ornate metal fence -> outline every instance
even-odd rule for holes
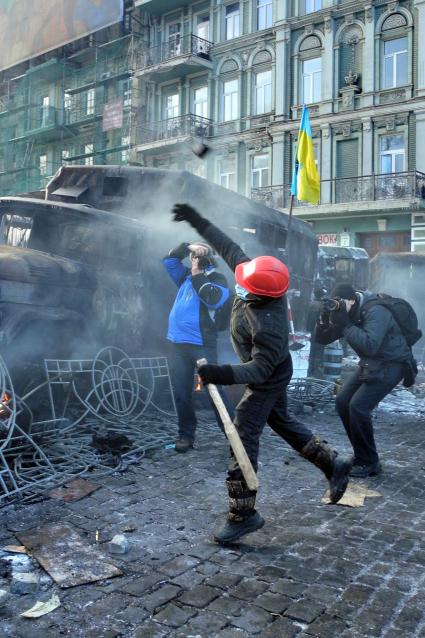
[[[16,396],[8,370],[0,357],[0,505],[16,498],[31,498],[78,475],[98,476],[115,471],[127,456],[161,446],[172,441],[175,435],[175,405],[166,357],[131,358],[121,350],[112,347],[102,349],[93,360],[45,360],[46,381],[26,395],[23,400]],[[130,449],[122,454],[113,452],[106,456],[99,453],[93,445],[94,436],[107,437],[111,435],[124,434]],[[36,421],[25,399],[47,390],[52,418]]]

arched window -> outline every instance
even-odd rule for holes
[[[381,29],[382,40],[381,45],[381,89],[388,89],[407,85],[409,81],[409,40],[407,30],[408,23],[406,17],[400,13],[393,13],[384,20]]]
[[[272,112],[272,85],[271,54],[266,50],[262,50],[257,53],[253,60],[253,115],[259,115]]]
[[[299,48],[300,82],[300,93],[299,97],[300,103],[306,104],[320,102],[321,100],[322,69],[321,48],[321,40],[315,35],[309,35],[301,43]]]

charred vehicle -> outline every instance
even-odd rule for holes
[[[94,355],[104,345],[116,345],[130,354],[164,354],[167,319],[175,292],[163,271],[162,257],[179,242],[193,240],[193,231],[170,224],[170,211],[175,202],[188,202],[234,237],[249,255],[272,254],[288,262],[292,272],[292,287],[296,292],[298,320],[302,321],[311,293],[317,248],[316,240],[309,226],[298,220],[294,220],[289,243],[286,248],[287,216],[187,173],[131,167],[63,167],[49,184],[45,200],[25,198],[0,198],[0,328],[1,350],[21,393],[31,381],[28,371],[45,358],[77,358]]]
[[[317,277],[316,284],[330,292],[335,285],[341,283],[349,283],[359,290],[364,290],[368,288],[369,266],[369,258],[368,254],[364,249],[355,247],[319,246],[317,268]]]
[[[27,370],[24,376],[28,382],[28,365],[39,362],[43,357],[80,356],[103,343],[114,343],[128,348],[140,336],[141,318],[143,314],[141,299],[141,241],[146,239],[146,232],[140,224],[119,216],[82,205],[56,204],[36,199],[14,198],[1,198],[0,203],[0,334],[1,352],[12,373],[19,369],[19,387],[23,389],[23,367]]]

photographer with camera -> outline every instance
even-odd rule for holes
[[[411,385],[407,379],[414,363],[412,351],[394,314],[385,304],[383,298],[369,292],[357,292],[350,284],[339,284],[332,290],[331,299],[323,299],[321,315],[316,327],[315,338],[318,343],[326,345],[343,337],[360,358],[358,369],[343,385],[336,399],[336,407],[354,451],[354,464],[350,475],[354,477],[366,477],[380,474],[382,470],[375,443],[371,414],[383,398],[404,378],[407,385]]]
[[[179,289],[169,316],[167,338],[171,347],[170,366],[171,377],[178,418],[178,438],[175,445],[176,452],[184,453],[193,447],[197,422],[192,400],[195,369],[197,360],[205,358],[212,363],[217,363],[217,328],[214,318],[215,313],[221,309],[231,296],[224,275],[217,272],[212,250],[207,244],[198,242],[193,244],[183,243],[171,251],[163,261],[166,270]],[[222,391],[220,390],[229,412],[234,412]],[[182,263],[187,257],[190,261],[190,269]],[[222,429],[221,420],[216,412],[217,422]]]

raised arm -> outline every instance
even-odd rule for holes
[[[186,204],[178,204],[173,207],[174,221],[186,221],[207,241],[224,260],[233,272],[237,265],[250,260],[250,259],[239,246],[217,227],[208,220],[200,215],[195,209]]]

